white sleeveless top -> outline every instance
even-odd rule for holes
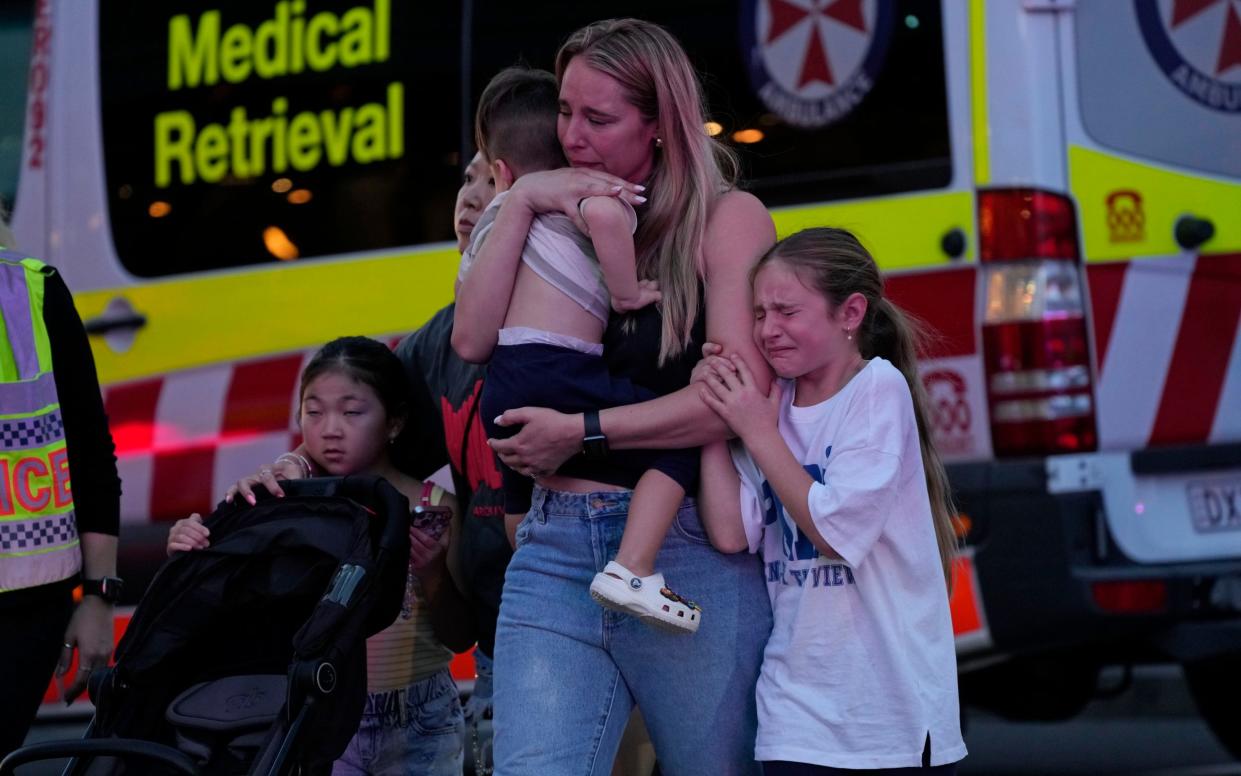
[[[601,321],[606,324],[610,311],[610,300],[600,267],[590,238],[581,232],[570,218],[561,213],[539,214],[532,222],[522,254],[522,261],[542,278]],[[509,192],[502,192],[495,197],[481,217],[472,234],[471,242],[461,259],[458,280],[463,280],[494,223],[498,208]],[[631,206],[622,199],[630,215],[633,232],[637,227],[637,217]]]

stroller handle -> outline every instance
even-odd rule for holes
[[[25,746],[13,751],[0,762],[0,776],[11,776],[17,768],[30,763],[46,760],[85,756],[95,757],[104,756],[139,757],[156,760],[187,776],[196,776],[199,772],[193,760],[181,752],[170,747],[144,740],[115,738],[117,739],[80,739],[42,742]]]

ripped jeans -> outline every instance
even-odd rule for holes
[[[457,688],[447,668],[435,674],[399,690],[368,694],[359,729],[340,758],[333,765],[333,776],[395,776],[399,774],[425,774],[431,776],[460,776],[463,770],[462,740],[464,721]]]

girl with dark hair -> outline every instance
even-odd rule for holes
[[[348,748],[332,769],[334,774],[420,773],[459,776],[463,769],[462,737],[465,726],[456,687],[448,669],[453,654],[437,635],[427,601],[435,599],[435,587],[445,583],[443,563],[456,554],[447,550],[458,532],[456,500],[440,488],[402,473],[393,463],[393,452],[408,421],[407,397],[411,394],[401,361],[385,345],[365,337],[344,337],[329,342],[315,354],[303,371],[299,394],[299,419],[304,441],[303,450],[316,470],[332,476],[363,474],[383,476],[414,504],[450,507],[452,523],[427,528],[410,525],[411,552],[405,605],[394,624],[367,640],[368,696],[362,722]],[[210,532],[196,513],[174,524],[168,539],[168,553],[208,547]],[[450,561],[449,572],[458,576]]]
[[[752,271],[755,341],[778,379],[769,391],[757,383],[743,358],[707,356],[694,373],[703,400],[725,420],[745,444],[732,461],[725,445],[711,445],[703,454],[703,514],[718,533],[734,535],[762,554],[774,619],[757,687],[759,714],[756,756],[769,776],[855,773],[951,772],[966,752],[960,734],[955,652],[948,597],[954,537],[946,475],[928,432],[925,398],[915,364],[916,325],[885,297],[877,264],[855,237],[842,229],[821,228],[804,230],[778,243]]]

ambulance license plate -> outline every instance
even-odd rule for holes
[[[1241,477],[1224,480],[1190,482],[1187,486],[1187,492],[1191,517],[1194,529],[1200,533],[1211,533],[1223,531],[1241,530]]]

